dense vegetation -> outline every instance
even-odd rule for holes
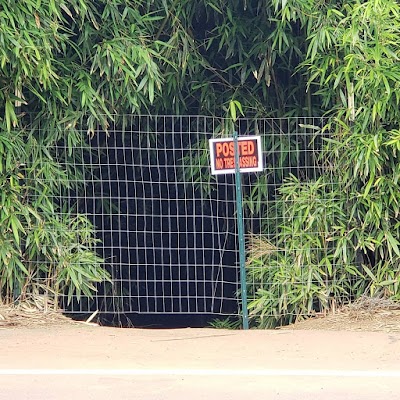
[[[282,253],[271,250],[267,240],[264,249],[249,247],[249,262],[252,280],[261,283],[250,306],[255,323],[265,327],[288,322],[296,315],[328,309],[335,297],[350,300],[366,291],[372,294],[382,293],[397,299],[399,295],[399,197],[397,185],[400,174],[397,158],[400,150],[399,112],[400,52],[398,41],[400,26],[400,7],[395,0],[271,0],[184,0],[167,2],[162,0],[58,0],[0,0],[0,186],[0,289],[2,301],[10,302],[21,296],[43,291],[90,295],[94,283],[108,277],[94,251],[94,227],[73,206],[68,212],[52,201],[73,176],[85,171],[63,169],[54,156],[54,144],[67,134],[66,149],[85,142],[82,131],[94,134],[97,128],[106,130],[111,122],[119,123],[118,115],[137,112],[230,115],[234,120],[241,111],[248,117],[271,116],[328,115],[330,122],[324,129],[334,135],[321,147],[322,175],[303,184],[295,175],[282,184],[278,199],[289,204],[287,226],[268,227],[275,243],[284,244],[290,251]],[[261,183],[252,195],[262,203],[265,199]],[[309,277],[310,285],[298,284],[300,275]],[[67,161],[73,152],[66,151],[63,157]],[[332,168],[342,173],[333,175]],[[272,283],[264,287],[261,282]]]
[[[398,89],[400,74],[399,64],[400,48],[398,43],[400,8],[396,1],[353,1],[325,3],[318,13],[314,13],[306,33],[308,47],[300,68],[308,75],[308,84],[318,95],[321,107],[330,117],[330,121],[323,129],[332,134],[321,148],[321,161],[324,166],[321,176],[303,183],[296,176],[289,177],[279,190],[282,207],[286,205],[284,222],[276,230],[277,245],[286,248],[284,253],[271,249],[269,242],[261,238],[261,243],[253,240],[249,264],[256,267],[250,271],[256,281],[270,283],[258,289],[250,306],[257,325],[266,326],[290,322],[302,315],[309,315],[316,311],[325,312],[342,303],[353,300],[364,293],[373,296],[385,296],[399,300],[400,270],[399,192],[396,188],[399,180],[399,98]]]

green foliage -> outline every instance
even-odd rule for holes
[[[303,65],[308,67],[310,75],[309,84],[317,87],[324,105],[344,121],[355,120],[361,123],[363,130],[375,129],[380,122],[387,124],[398,121],[398,107],[399,101],[398,90],[400,71],[398,64],[399,52],[398,36],[400,28],[399,23],[399,4],[395,1],[380,1],[348,2],[341,4],[332,4],[315,20],[313,28],[309,36],[308,56]]]
[[[370,296],[382,296],[400,301],[400,272],[398,255],[396,251],[397,241],[390,232],[378,233],[379,240],[374,240],[371,234],[350,225],[347,212],[341,208],[346,202],[342,191],[336,189],[329,191],[320,181],[301,184],[297,179],[293,178],[281,187],[282,199],[287,207],[284,214],[285,222],[278,227],[276,235],[273,239],[279,246],[272,245],[265,237],[251,237],[248,253],[247,268],[249,286],[248,291],[252,300],[249,304],[250,318],[253,324],[265,328],[292,323],[302,318],[320,313],[328,313],[333,307],[337,307],[366,294]],[[374,251],[369,253],[375,256],[383,255],[379,261],[368,259],[365,246],[371,247],[372,242],[374,249],[379,248],[378,252]]]
[[[43,279],[54,289],[65,291],[70,297],[90,294],[104,273],[93,248],[94,229],[74,206],[67,212],[52,200],[86,171],[74,167],[62,168],[55,157],[53,145],[66,138],[65,160],[78,155],[72,150],[84,142],[82,130],[91,134],[125,123],[119,116],[125,113],[203,113],[228,116],[228,122],[220,126],[216,136],[229,134],[239,116],[269,116],[330,115],[330,121],[324,130],[331,133],[329,140],[314,146],[324,162],[315,176],[289,176],[301,160],[298,138],[282,135],[279,140],[264,143],[269,163],[245,194],[246,212],[274,222],[283,214],[282,224],[265,223],[262,228],[276,243],[277,250],[258,258],[249,253],[251,279],[261,284],[251,308],[255,319],[273,309],[276,317],[282,312],[292,315],[328,309],[331,298],[350,299],[366,291],[398,298],[400,239],[398,180],[400,176],[398,159],[400,149],[399,108],[400,6],[396,0],[324,0],[227,0],[175,1],[153,0],[58,0],[0,1],[0,286],[2,297],[8,301],[30,290],[32,283]],[[202,141],[188,158],[187,177],[197,186],[207,172],[207,145]],[[278,197],[266,189],[270,181],[280,187]],[[200,189],[209,194],[213,188],[211,179]],[[264,204],[272,198],[274,203],[270,208]]]
[[[398,141],[399,109],[398,85],[400,76],[399,63],[400,47],[397,39],[400,27],[400,7],[397,1],[366,1],[324,2],[311,18],[312,24],[308,28],[308,47],[306,57],[299,68],[306,68],[309,86],[321,99],[332,118],[325,128],[332,135],[320,149],[323,166],[320,178],[301,182],[293,176],[279,188],[281,207],[278,211],[285,221],[276,229],[274,238],[282,249],[261,255],[249,248],[249,270],[251,279],[260,285],[250,306],[251,313],[256,323],[267,326],[292,322],[300,315],[311,315],[316,311],[327,312],[330,308],[329,298],[333,299],[336,305],[352,300],[365,293],[372,296],[380,295],[399,300],[400,267],[399,194],[397,187],[400,176],[398,167],[399,149]]]
[[[41,285],[42,290],[54,291],[55,295],[66,293],[68,305],[74,297],[79,302],[82,294],[91,299],[96,291],[95,283],[102,282],[110,279],[108,274],[102,267],[103,260],[96,255],[94,246],[97,241],[94,237],[94,228],[87,217],[79,214],[73,216],[69,211],[60,215],[56,214],[45,223],[34,226],[26,238],[25,248],[26,264],[30,266],[32,281]]]
[[[68,186],[68,176],[51,155],[52,151],[49,147],[38,143],[33,134],[9,132],[3,130],[0,136],[0,243],[0,291],[1,301],[8,303],[26,298],[31,294],[46,294],[56,299],[59,294],[67,294],[68,304],[74,295],[79,302],[82,294],[90,298],[96,290],[94,283],[109,280],[109,276],[102,266],[103,261],[96,255],[94,247],[96,241],[94,228],[87,217],[74,212],[72,207],[67,213],[53,201],[62,188]]]
[[[282,223],[278,225],[275,235],[271,241],[262,236],[251,237],[247,260],[249,288],[250,296],[253,300],[249,303],[250,318],[259,326],[268,328],[291,323],[305,316],[313,315],[317,312],[328,313],[332,304],[339,305],[364,293],[368,284],[363,273],[354,265],[355,251],[351,243],[351,236],[347,235],[347,225],[346,212],[341,206],[346,200],[346,194],[335,187],[331,182],[325,183],[323,177],[311,182],[304,183],[292,175],[281,187],[278,202],[284,209],[278,210],[282,216]]]
[[[233,330],[240,329],[241,325],[241,321],[239,319],[233,320],[232,318],[228,317],[224,319],[216,319],[209,323],[209,326],[216,329],[226,329]]]
[[[338,204],[346,211],[346,229],[342,228],[350,250],[360,255],[364,275],[371,295],[378,288],[391,298],[398,298],[399,264],[399,198],[397,183],[399,179],[397,133],[400,118],[398,88],[400,73],[398,61],[400,54],[400,46],[397,39],[400,27],[400,7],[397,1],[372,1],[347,3],[339,10],[331,9],[322,25],[336,26],[329,45],[313,36],[310,45],[309,59],[312,82],[319,80],[319,92],[327,105],[335,99],[336,105],[333,109],[335,118],[328,128],[335,134],[335,140],[331,141],[323,154],[340,173],[338,188],[349,195]],[[317,24],[316,29],[322,28]]]
[[[304,59],[305,47],[304,37],[309,14],[315,6],[311,0],[283,2],[268,2],[264,0],[236,1],[208,0],[194,1],[132,0],[126,2],[98,0],[87,1],[69,0],[24,1],[0,1],[1,15],[0,81],[2,85],[0,105],[4,112],[7,129],[18,124],[18,108],[43,113],[43,120],[63,120],[75,124],[82,115],[89,115],[89,130],[93,132],[98,122],[105,128],[117,114],[147,110],[156,113],[205,113],[220,114],[222,106],[235,114],[243,112],[256,115],[300,114],[310,108],[309,99],[305,96],[306,82],[296,69]]]

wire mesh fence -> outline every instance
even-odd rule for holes
[[[111,277],[111,283],[99,283],[93,300],[84,296],[68,301],[68,294],[61,294],[61,305],[66,311],[75,312],[135,313],[240,315],[239,263],[234,175],[210,175],[209,138],[231,136],[234,129],[241,135],[261,135],[265,170],[242,175],[249,301],[253,314],[271,315],[296,312],[283,305],[290,296],[285,290],[294,290],[277,281],[277,275],[288,274],[283,280],[298,286],[296,290],[310,286],[319,279],[314,269],[326,269],[326,260],[331,251],[328,241],[320,244],[322,230],[302,229],[307,222],[296,208],[296,195],[290,192],[291,187],[311,189],[304,196],[310,196],[314,182],[328,169],[320,155],[326,134],[320,129],[325,121],[315,118],[264,119],[240,119],[234,124],[228,119],[198,116],[116,116],[115,122],[106,132],[99,128],[93,136],[88,136],[83,125],[81,133],[85,140],[71,146],[67,136],[61,138],[54,153],[66,171],[72,170],[68,187],[54,201],[62,211],[85,215],[95,228],[97,239],[96,249]],[[325,206],[334,202],[332,188],[335,184],[334,171],[330,171],[332,179],[320,183],[319,191],[326,191],[325,204],[313,204],[311,197],[308,203],[322,227],[327,216]],[[321,273],[321,279],[332,280],[336,277]],[[325,239],[330,235],[326,227],[322,234]],[[330,294],[323,294],[328,302]],[[337,270],[344,266],[334,265]]]

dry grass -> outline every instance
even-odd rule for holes
[[[275,252],[279,249],[268,241],[267,239],[260,235],[250,234],[248,240],[247,251],[248,249],[249,256],[247,259],[247,265],[252,265],[253,262],[262,259],[267,256]]]
[[[345,306],[333,313],[331,313],[326,316],[318,316],[301,321],[284,328],[287,329],[325,330],[334,330],[369,331],[400,332],[400,303],[387,299],[376,297],[363,296],[354,302]]]
[[[372,316],[377,313],[386,312],[396,311],[400,311],[400,303],[396,302],[392,300],[378,297],[362,296],[354,302],[342,308],[342,312],[347,312],[350,317],[356,319],[356,320],[364,316]]]
[[[77,324],[79,323],[63,315],[61,310],[55,312],[56,308],[51,299],[44,296],[37,295],[35,296],[31,296],[23,301],[9,305],[4,305],[0,303],[0,328],[18,327],[37,326],[71,324]]]
[[[369,331],[400,332],[400,303],[381,298],[363,296],[353,303],[347,305],[325,316],[316,316],[282,328],[283,329],[326,330],[334,330]],[[96,312],[85,322],[81,322],[75,321],[63,315],[61,311],[54,311],[55,308],[51,301],[43,296],[33,296],[18,304],[8,305],[0,305],[0,329],[10,328],[25,327],[72,324],[83,324],[98,325],[90,323],[91,319],[95,316]]]

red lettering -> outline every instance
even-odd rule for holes
[[[224,165],[223,167],[223,159],[221,158],[217,158],[216,161],[216,169],[223,169]]]
[[[233,140],[228,142],[215,142],[215,150],[216,154],[215,155],[217,158],[222,156],[225,157],[234,157],[234,144]],[[255,146],[254,141],[250,140],[246,141],[247,140],[238,141],[239,155],[242,156],[249,156],[254,154],[255,150]]]
[[[250,168],[257,167],[257,157],[253,156],[243,156],[245,157],[240,157],[239,164],[240,164],[240,168]]]
[[[254,141],[250,140],[246,141],[247,140],[240,140],[242,141],[238,141],[239,152],[240,156],[249,156],[253,154],[254,154],[255,148]]]
[[[248,144],[248,155],[250,155],[254,154],[255,148],[254,141],[249,141]]]
[[[222,143],[220,142],[216,142],[216,156],[217,158],[220,157],[222,150]]]
[[[227,169],[231,169],[235,168],[235,145],[234,141],[230,141],[226,140],[228,141],[215,142],[215,168],[218,170]],[[256,148],[254,140],[238,140],[239,160],[240,168],[253,168],[258,166],[258,158],[256,154]]]
[[[229,153],[229,154],[232,158],[234,155],[235,150],[234,149],[234,142],[230,142],[229,145],[230,152]]]
[[[233,157],[234,155],[234,142],[223,142],[221,148],[222,148],[222,152],[224,157]]]
[[[242,145],[240,151],[241,149],[240,154],[244,156],[248,155],[248,142],[246,141],[241,141],[243,142],[238,142]]]

